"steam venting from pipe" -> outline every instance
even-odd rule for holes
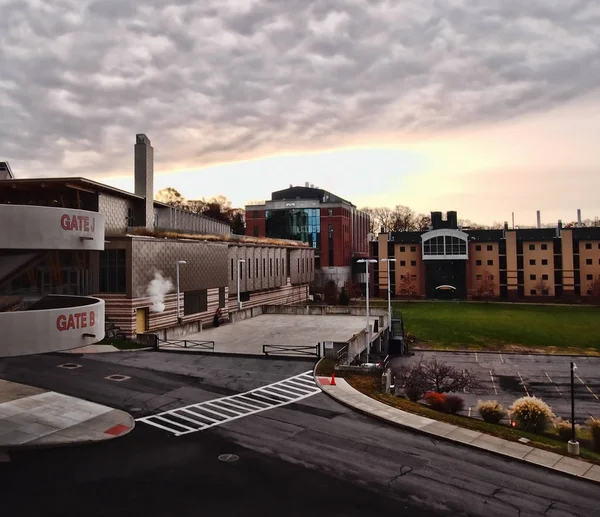
[[[165,309],[165,305],[164,301],[165,297],[173,288],[173,284],[171,280],[163,277],[159,271],[155,271],[154,277],[150,282],[146,289],[146,293],[150,298],[152,302],[150,309],[153,312],[162,313]]]

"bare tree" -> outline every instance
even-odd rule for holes
[[[187,204],[186,200],[182,194],[173,187],[169,187],[159,190],[155,196],[155,200],[157,201],[174,207],[181,208],[185,207]]]
[[[496,284],[493,277],[488,270],[484,270],[481,275],[481,278],[477,279],[475,288],[473,294],[479,297],[484,298],[490,298],[495,296]]]
[[[598,301],[600,301],[600,275],[597,275],[590,283],[588,289],[593,300]]]
[[[396,294],[404,296],[411,296],[417,294],[416,283],[411,274],[408,271],[401,275],[400,280],[396,286]]]
[[[376,235],[378,234],[380,230],[379,223],[378,219],[375,213],[375,209],[368,207],[364,207],[360,209],[360,210],[369,216],[369,233]]]
[[[423,214],[418,214],[414,219],[415,220],[414,227],[415,225],[414,231],[428,231],[431,224],[431,216]]]
[[[542,278],[540,278],[536,283],[534,288],[535,288],[538,295],[544,295],[548,294],[548,286],[546,281]]]
[[[410,231],[414,230],[415,226],[415,214],[411,208],[401,205],[396,205],[391,214],[391,231],[397,232],[406,231]]]

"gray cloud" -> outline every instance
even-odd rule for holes
[[[130,172],[133,134],[145,131],[156,146],[158,170],[175,166],[191,168],[217,161],[242,158],[263,150],[332,146],[350,137],[388,132],[415,132],[459,127],[478,122],[491,122],[558,105],[592,91],[600,81],[600,4],[595,0],[489,0],[480,3],[463,0],[278,0],[203,0],[153,0],[142,4],[128,0],[0,0],[0,71],[0,158],[9,160],[19,176],[43,174],[105,175]]]

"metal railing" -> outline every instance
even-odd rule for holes
[[[177,340],[179,339],[169,339],[165,340],[158,338],[158,347],[167,346],[181,348],[197,348],[214,351],[215,343],[214,341],[186,340],[186,339]]]
[[[263,345],[263,354],[267,355],[284,356],[305,356],[320,358],[320,346],[318,345]]]
[[[346,345],[340,349],[337,353],[337,360],[338,364],[343,365],[348,365],[349,363],[349,345]]]

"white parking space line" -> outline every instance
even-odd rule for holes
[[[530,397],[529,391],[528,391],[526,386],[520,373],[521,372],[517,372],[518,375],[521,381],[521,385],[522,385],[528,397],[529,395]]]
[[[493,374],[492,370],[490,370],[490,376],[492,383],[495,394],[498,395],[498,392],[495,385]]]
[[[312,376],[312,370],[290,378],[242,393],[203,402],[163,412],[158,414],[140,418],[136,420],[169,432],[177,436],[183,435],[204,430],[242,418],[299,401],[322,392],[315,383]]]
[[[475,357],[477,363],[478,361],[478,356],[477,352],[475,352]]]
[[[554,387],[555,389],[561,397],[563,396],[561,392],[556,385],[552,379],[546,371],[544,371],[544,373],[550,382]]]
[[[470,406],[468,409],[468,415],[469,419],[471,417],[471,413],[472,409]]]
[[[597,400],[600,400],[600,399],[589,386],[588,387],[578,374],[574,373],[577,378],[587,389]]]

